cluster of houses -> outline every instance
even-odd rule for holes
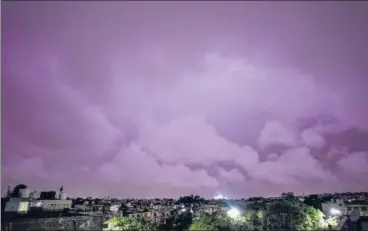
[[[157,223],[164,223],[168,218],[185,213],[192,213],[193,217],[199,216],[200,212],[212,213],[224,208],[223,204],[218,201],[213,201],[211,202],[207,201],[204,203],[199,202],[193,203],[179,203],[172,199],[147,199],[143,200],[137,199],[94,199],[88,198],[86,199],[75,200],[74,205],[71,209],[71,212],[91,214],[96,214],[98,213],[103,214],[107,217],[125,216],[133,218],[138,218]]]
[[[271,200],[280,199],[280,198],[261,198],[263,197],[234,200],[226,199],[227,203],[223,200],[216,199],[208,200],[203,199],[199,200],[194,199],[190,202],[171,199],[122,199],[106,198],[102,199],[84,198],[67,198],[62,186],[58,194],[54,191],[44,192],[39,193],[33,192],[25,185],[17,185],[12,192],[9,188],[8,193],[3,206],[3,213],[29,214],[36,213],[58,213],[60,217],[64,214],[69,214],[92,216],[103,216],[105,220],[112,217],[121,216],[143,219],[151,222],[164,223],[168,218],[185,213],[192,213],[194,218],[199,216],[202,212],[211,213],[221,210],[227,210],[230,204],[235,205],[240,208],[246,207],[250,204],[262,204]],[[353,213],[358,213],[362,216],[368,216],[368,195],[364,194],[347,194],[349,195],[338,194],[308,196],[295,196],[291,194],[285,194],[281,198],[293,196],[302,201],[309,203],[314,200],[318,201],[320,210],[327,216],[347,216]]]
[[[58,194],[54,191],[44,192],[39,193],[30,191],[28,187],[24,185],[18,185],[11,191],[9,187],[7,196],[4,200],[3,212],[10,214],[19,214],[23,216],[33,214],[55,214],[58,216],[62,216],[66,214],[84,215],[91,216],[102,216],[106,219],[118,216],[125,216],[135,218],[140,218],[151,222],[164,223],[168,218],[185,213],[192,213],[193,216],[198,216],[202,212],[212,213],[224,208],[223,204],[217,200],[207,201],[200,201],[193,203],[178,203],[178,201],[173,199],[123,199],[107,198],[101,199],[95,198],[67,198],[62,186]]]

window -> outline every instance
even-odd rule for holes
[[[353,208],[349,207],[348,206],[347,211],[352,211],[352,209]]]
[[[367,211],[367,207],[366,206],[362,206],[364,207],[361,207],[361,211]]]

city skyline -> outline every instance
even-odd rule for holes
[[[220,192],[230,197],[264,196],[279,195],[283,192],[307,193],[353,191],[367,191],[368,139],[368,110],[366,105],[368,80],[368,47],[368,31],[364,22],[368,21],[368,2],[134,2],[103,1],[77,2],[8,2],[2,4],[2,187],[23,183],[33,188],[48,189],[63,186],[69,195],[157,197],[175,197],[192,194],[212,196]]]

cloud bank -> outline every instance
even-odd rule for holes
[[[243,3],[243,9],[248,4],[257,13],[246,17],[256,24],[242,24],[237,21],[246,21],[237,4],[211,6],[184,4],[180,7],[173,4],[90,3],[86,4],[54,3],[4,3],[2,72],[2,185],[26,183],[34,190],[56,189],[62,184],[71,195],[98,196],[176,196],[193,193],[209,196],[222,192],[235,196],[270,195],[285,191],[310,192],[353,190],[363,190],[365,168],[367,161],[367,123],[363,116],[367,115],[360,87],[365,80],[359,78],[362,72],[346,72],[353,76],[348,85],[341,76],[329,77],[337,72],[318,53],[308,54],[311,41],[283,33],[275,34],[272,43],[260,28],[272,28],[258,19],[271,5]],[[314,10],[312,2],[306,5],[285,3],[285,10],[275,8],[271,15],[277,28],[291,27],[297,29],[303,25],[315,25],[307,28],[310,32],[321,30],[307,12],[314,12],[327,26],[341,8],[335,6],[334,15],[324,15],[327,5],[320,4]],[[224,19],[211,18],[200,22],[204,29],[178,12],[179,8],[196,19],[223,8]],[[299,57],[309,60],[316,59],[325,64],[320,67],[292,62]],[[281,12],[290,17],[301,17],[300,25],[290,25]],[[278,38],[286,40],[282,53],[276,52]],[[233,21],[232,16],[237,18],[234,31],[226,31],[227,25]],[[300,41],[305,51],[296,51],[292,41]],[[352,3],[343,17],[348,17],[350,11],[361,9]],[[255,47],[259,49],[235,52],[242,47]],[[139,21],[131,12],[147,15]],[[170,16],[175,24],[169,26],[164,19]],[[359,64],[345,63],[346,70]],[[219,32],[212,26],[218,22]],[[246,30],[233,34],[243,26]],[[133,25],[126,23],[128,19],[134,21]],[[253,40],[257,35],[265,39]],[[339,31],[345,36],[349,31]],[[324,37],[315,41],[327,41]],[[355,30],[354,37],[361,33]],[[342,48],[337,43],[335,49]]]

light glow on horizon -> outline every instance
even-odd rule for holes
[[[220,194],[219,194],[213,198],[216,200],[228,199],[228,198]]]
[[[236,218],[240,215],[240,211],[236,208],[231,208],[227,213],[227,215],[231,218],[235,219]]]

